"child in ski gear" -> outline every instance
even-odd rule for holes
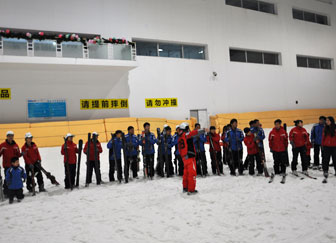
[[[11,160],[11,167],[7,170],[6,175],[6,179],[8,187],[8,191],[9,203],[13,203],[14,197],[16,197],[18,202],[19,202],[24,198],[23,191],[23,183],[26,179],[27,178],[26,174],[24,170],[20,165],[18,157],[13,157]]]
[[[138,137],[134,134],[134,128],[133,126],[129,126],[127,130],[128,130],[128,134],[125,135],[126,145],[126,152],[128,164],[128,168],[130,167],[132,171],[133,175],[133,178],[138,178],[138,175],[137,175],[139,167],[138,164],[139,143]]]
[[[115,168],[117,168],[117,178],[120,184],[123,178],[122,175],[121,150],[122,148],[122,139],[121,141],[122,132],[121,130],[117,130],[110,141],[108,142],[107,147],[107,148],[111,150],[109,161],[110,162],[109,173],[109,177],[110,181],[115,181],[114,176]]]
[[[100,143],[98,140],[98,136],[99,136],[97,132],[93,132],[92,135],[97,137],[96,145],[97,153],[97,167],[96,169],[95,162],[95,155],[94,151],[95,151],[93,140],[95,140],[92,138],[90,142],[90,148],[88,148],[88,142],[85,144],[83,152],[87,155],[88,149],[90,150],[89,155],[89,160],[87,165],[88,167],[88,172],[86,184],[87,185],[91,183],[92,183],[92,179],[93,169],[95,172],[97,185],[100,185],[102,181],[101,181],[100,162],[100,153],[104,152],[103,151]]]
[[[255,173],[255,163],[256,161],[256,166],[258,171],[258,175],[261,175],[263,172],[263,167],[262,167],[260,155],[258,151],[258,146],[259,140],[255,140],[255,136],[251,131],[251,129],[247,127],[248,128],[244,128],[245,138],[244,137],[244,142],[247,148],[249,163],[249,173],[250,175],[254,175]]]
[[[197,175],[204,175],[204,176],[208,175],[207,166],[206,154],[204,145],[207,141],[205,134],[200,134],[199,136],[195,136],[194,139],[194,144],[196,151],[196,161],[199,163],[196,163],[197,167]],[[196,123],[195,126],[195,130],[199,131],[201,129],[201,125],[198,123]]]
[[[278,119],[274,121],[275,126],[272,130],[269,135],[269,144],[270,150],[273,154],[274,164],[274,173],[276,174],[280,174],[285,175],[286,173],[286,158],[287,154],[286,153],[288,145],[288,137],[286,132],[282,126],[281,127],[282,121]]]
[[[179,134],[180,128],[179,130],[179,125],[176,126],[176,131],[173,137],[173,144],[171,145],[175,146],[175,151],[174,153],[175,157],[174,162],[175,160],[175,167],[178,166],[178,174],[179,176],[183,176],[183,169],[184,171],[183,165],[183,161],[178,149],[178,144]]]
[[[63,161],[64,165],[65,173],[65,177],[64,181],[65,185],[65,189],[70,189],[72,184],[74,187],[76,174],[77,153],[79,153],[76,143],[73,142],[73,137],[75,136],[69,133],[68,133],[65,138],[65,142],[62,146],[61,149],[61,153],[64,157]],[[70,175],[68,175],[67,168],[67,164],[68,162],[69,169],[69,173]],[[70,180],[69,181],[69,176],[70,176]],[[66,144],[66,148],[65,150],[65,146]],[[71,181],[71,186],[70,184]]]
[[[244,161],[244,170],[247,170],[249,165],[250,159],[249,160],[249,156],[248,153]],[[252,132],[255,126],[255,120],[251,120],[249,123],[249,127]]]
[[[150,133],[150,125],[147,121],[143,126],[144,126],[144,130],[142,133],[141,143],[142,149],[143,159],[145,174],[146,177],[150,177],[152,179],[154,176],[154,152],[155,154],[154,146],[157,142],[157,140],[155,136],[151,131]]]
[[[216,128],[213,126],[211,126],[210,129],[210,133],[208,134],[207,141],[208,141],[210,145],[209,152],[210,150],[211,162],[212,171],[214,175],[218,173],[219,174],[223,174],[223,168],[222,159],[220,142],[220,138],[219,134],[216,133]]]
[[[6,140],[1,144],[0,145],[0,156],[4,157],[3,158],[3,162],[4,174],[5,176],[7,171],[11,166],[11,159],[14,157],[20,157],[21,155],[19,146],[18,146],[14,140],[14,134],[11,130],[6,133]],[[3,192],[5,196],[5,198],[8,194],[8,188],[7,184],[6,179],[4,179],[3,188]]]
[[[291,167],[293,174],[297,174],[298,155],[300,154],[302,165],[302,170],[306,175],[308,169],[306,151],[306,146],[308,142],[309,138],[309,136],[305,128],[303,128],[303,124],[302,120],[296,120],[295,122],[294,120],[295,127],[290,131],[289,138],[290,142],[292,146],[293,158],[292,162]]]
[[[314,160],[313,169],[319,169],[320,165],[320,159],[319,155],[321,150],[322,157],[323,156],[321,144],[322,144],[322,136],[323,130],[325,126],[326,121],[326,117],[324,116],[320,116],[319,119],[319,123],[315,124],[312,129],[311,132],[311,140],[312,146],[314,150]]]
[[[333,117],[329,116],[326,120],[326,125],[323,131],[322,137],[323,155],[322,168],[323,166],[324,175],[327,179],[328,175],[330,158],[332,158],[333,164],[335,171],[335,176],[336,174],[336,128],[335,121]]]
[[[32,141],[33,137],[31,133],[29,132],[25,134],[25,143],[22,147],[21,149],[22,153],[25,163],[25,169],[27,174],[28,174],[27,178],[27,182],[26,185],[29,192],[33,192],[33,186],[35,186],[35,183],[33,183],[34,177],[36,177],[40,192],[44,192],[45,191],[44,187],[44,183],[42,173],[39,166],[38,167],[38,163],[41,163],[41,159],[39,151],[37,145]]]
[[[229,146],[229,151],[231,154],[230,170],[230,174],[235,176],[236,174],[236,169],[238,169],[239,174],[242,175],[243,173],[243,166],[242,159],[243,153],[242,146],[242,142],[244,138],[243,132],[239,129],[237,128],[238,124],[238,123],[237,119],[232,119],[230,122],[231,128],[227,133],[225,140],[225,141]]]
[[[184,165],[183,182],[183,192],[187,192],[193,194],[193,193],[197,193],[197,190],[195,190],[196,184],[196,174],[197,176],[196,167],[196,159],[195,161],[196,153],[195,148],[193,142],[193,136],[197,136],[198,132],[197,130],[192,130],[194,131],[190,132],[189,125],[188,123],[182,123],[180,126],[179,134],[178,145],[179,152],[183,160]]]

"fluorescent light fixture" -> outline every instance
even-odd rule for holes
[[[160,49],[157,50],[160,52],[162,52],[164,50],[160,48]]]

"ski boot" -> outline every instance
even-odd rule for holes
[[[192,191],[194,192],[189,192],[189,190],[187,194],[189,195],[193,195],[198,193],[198,191],[196,190]]]

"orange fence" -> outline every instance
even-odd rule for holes
[[[105,118],[107,119],[89,120],[75,121],[32,123],[2,124],[0,124],[0,138],[5,139],[6,132],[10,130],[14,132],[15,136],[15,140],[21,147],[24,143],[24,137],[26,132],[31,132],[37,145],[40,147],[49,147],[60,146],[64,142],[63,138],[67,133],[71,133],[75,135],[74,141],[76,142],[80,139],[87,140],[87,132],[99,132],[99,140],[102,142],[107,142],[111,136],[110,134],[115,132],[117,130],[121,130],[126,133],[128,126],[133,126],[136,134],[140,134],[143,129],[143,124],[148,121],[151,125],[151,130],[155,132],[157,128],[162,128],[165,123],[171,126],[173,131],[175,131],[175,126],[183,122],[188,122],[193,128],[197,120],[194,117],[189,120],[170,120],[159,118]]]

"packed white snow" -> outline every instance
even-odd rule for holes
[[[322,171],[309,171],[316,179],[305,178],[301,180],[289,174],[285,185],[280,184],[280,177],[276,177],[271,185],[265,177],[240,176],[236,177],[229,176],[228,169],[225,165],[225,176],[210,176],[206,178],[197,178],[198,195],[189,196],[182,193],[181,177],[156,178],[152,181],[143,180],[142,168],[140,171],[140,179],[131,181],[127,184],[109,183],[99,186],[91,184],[89,188],[84,188],[84,184],[86,168],[85,163],[86,157],[82,157],[80,188],[69,191],[64,190],[64,169],[59,148],[40,148],[43,166],[55,175],[61,185],[57,187],[51,185],[50,181],[44,177],[47,193],[39,193],[34,197],[30,196],[25,189],[26,198],[20,203],[9,205],[7,201],[0,204],[0,242],[38,242],[42,243],[88,242],[104,242],[131,243],[144,242],[148,243],[167,242],[182,243],[251,242],[300,242],[309,243],[336,242],[336,193],[335,195],[336,179],[332,174],[327,184],[322,184]],[[101,156],[101,168],[103,181],[108,181],[108,151],[103,143],[104,152]],[[272,171],[273,159],[265,141],[268,166]],[[208,169],[210,172],[210,160],[208,155]],[[311,124],[305,127],[310,132]],[[267,137],[270,129],[265,130]],[[335,173],[331,166],[330,172]]]

